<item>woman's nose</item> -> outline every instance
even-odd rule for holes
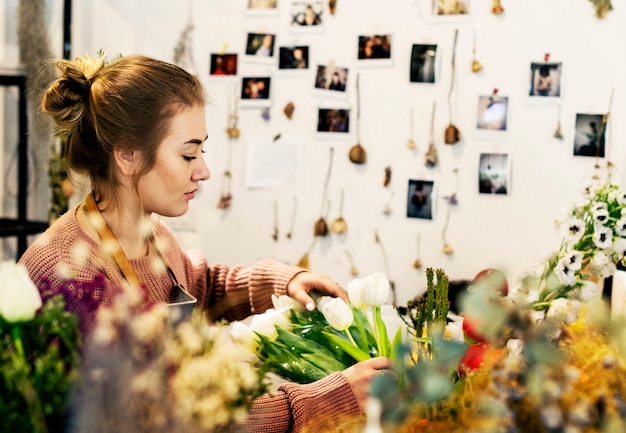
[[[210,179],[211,173],[203,158],[198,158],[200,165],[194,171],[192,175],[194,181],[195,180],[202,181]]]

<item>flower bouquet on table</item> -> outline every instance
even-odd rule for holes
[[[403,341],[403,327],[396,313],[385,317],[382,312],[390,291],[390,282],[383,273],[375,273],[363,278],[350,281],[347,286],[350,304],[339,298],[320,296],[316,298],[317,310],[309,311],[289,296],[272,297],[274,308],[252,317],[250,325],[238,321],[232,325],[231,334],[235,341],[257,354],[265,370],[288,380],[300,383],[309,383],[346,368],[359,361],[378,356],[387,356],[393,359],[398,354]]]
[[[81,341],[78,316],[66,312],[62,296],[52,296],[44,302],[38,289],[30,279],[25,268],[14,262],[7,261],[0,264],[0,432],[64,432],[69,410],[69,397],[79,378],[79,363]]]

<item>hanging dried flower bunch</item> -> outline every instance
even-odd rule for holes
[[[232,202],[232,195],[230,191],[231,181],[231,173],[229,170],[225,170],[223,174],[222,183],[221,193],[217,208],[222,209],[226,209],[230,207]]]
[[[453,172],[455,173],[456,186],[455,191],[449,196],[445,196],[444,199],[448,202],[448,207],[446,211],[446,217],[442,233],[443,246],[442,251],[447,255],[451,255],[454,251],[446,239],[446,233],[448,228],[450,217],[452,207],[458,205],[457,193],[459,185],[458,168],[454,168]]]
[[[336,8],[337,0],[329,0],[328,4],[329,10],[331,15],[334,15],[336,11]]]
[[[418,269],[420,269],[422,266],[421,256],[420,249],[420,243],[421,237],[419,233],[417,235],[417,257],[413,264],[413,268]]]
[[[332,170],[334,148],[330,147],[330,154],[328,168],[326,176],[323,187],[323,191],[320,212],[320,218],[315,222],[314,229],[314,236],[327,236],[329,232],[328,225],[324,216],[324,207],[327,201],[328,186]]]
[[[297,211],[297,198],[295,195],[293,198],[293,208],[290,225],[290,229],[289,230],[286,234],[287,239],[292,239],[295,222]]]
[[[354,264],[354,262],[350,253],[347,249],[346,251],[346,254],[348,258],[351,267],[350,271],[350,275],[355,276],[359,275],[359,271]]]
[[[284,108],[284,113],[289,120],[291,120],[295,109],[295,105],[291,102],[288,102]]]
[[[238,122],[238,116],[237,95],[236,88],[237,87],[233,86],[232,97],[228,100],[227,119],[227,125],[226,132],[229,138],[238,138],[240,135],[240,131],[237,126]],[[231,104],[231,99],[232,101],[232,107]]]
[[[477,30],[478,29],[474,28],[474,39],[473,44],[472,59],[471,70],[473,73],[477,73],[481,71],[483,67],[480,61],[477,60],[476,52],[477,48]]]
[[[410,135],[409,139],[407,143],[407,148],[412,150],[416,150],[417,146],[413,138],[414,136],[414,110],[415,109],[411,108],[410,113]]]
[[[504,13],[504,9],[501,4],[501,0],[492,0],[492,14],[497,15]]]
[[[593,3],[596,10],[596,17],[600,19],[606,18],[605,17],[608,12],[613,10],[613,6],[612,5],[611,0],[589,0]]]
[[[279,236],[278,211],[278,204],[277,200],[274,200],[274,204],[273,208],[274,212],[274,228],[272,236],[273,241],[278,241]]]
[[[452,95],[454,87],[455,77],[455,64],[456,50],[458,35],[458,29],[455,29],[453,46],[451,66],[451,80],[450,87],[448,95],[448,103],[450,122],[445,131],[444,138],[444,142],[447,144],[453,144],[457,143],[460,139],[460,133],[458,129],[452,122]]]
[[[296,266],[300,267],[304,269],[310,270],[310,260],[309,255],[316,243],[317,239],[318,238],[314,237],[312,242],[308,249],[306,251],[299,260]]]
[[[344,199],[344,191],[342,188],[341,193],[339,208],[339,216],[332,222],[331,227],[331,231],[336,234],[343,234],[347,232],[347,224],[342,214]]]
[[[356,164],[365,164],[367,157],[365,149],[361,146],[360,141],[360,97],[359,78],[359,74],[357,74],[356,79],[356,97],[357,101],[356,108],[356,139],[357,143],[350,149],[349,153],[349,157],[350,161]]]
[[[192,32],[194,27],[192,19],[193,18],[192,5],[191,0],[188,0],[188,22],[183,30],[179,39],[174,49],[174,53],[173,60],[175,64],[186,70],[195,76],[196,71],[193,57],[192,40]]]
[[[393,199],[394,193],[393,191],[390,191],[390,197],[383,209],[383,214],[388,215],[389,215],[393,212],[392,211],[391,203]]]
[[[389,264],[386,252],[382,241],[378,234],[377,230],[375,233],[375,242],[379,245],[383,259],[384,263],[385,273],[387,276],[391,275],[390,272]],[[394,307],[397,306],[397,299],[394,282],[390,278],[389,280],[392,297],[392,304]]]
[[[433,106],[431,114],[430,134],[429,141],[429,147],[426,153],[425,158],[425,165],[430,168],[436,167],[438,163],[438,154],[435,146],[434,137],[434,124],[436,108],[436,101],[433,101]]]
[[[557,126],[553,135],[553,137],[559,139],[563,139],[563,135],[561,125],[561,107],[559,104],[558,109],[558,115]]]

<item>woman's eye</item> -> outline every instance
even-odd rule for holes
[[[183,158],[187,161],[192,161],[196,159],[196,157],[194,156],[183,156]]]

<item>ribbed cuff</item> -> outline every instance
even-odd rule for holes
[[[252,311],[255,315],[261,313],[272,307],[271,295],[275,294],[278,296],[286,294],[286,287],[296,274],[307,271],[302,268],[285,264],[271,259],[266,259],[257,262],[253,268],[250,278],[250,303]]]

